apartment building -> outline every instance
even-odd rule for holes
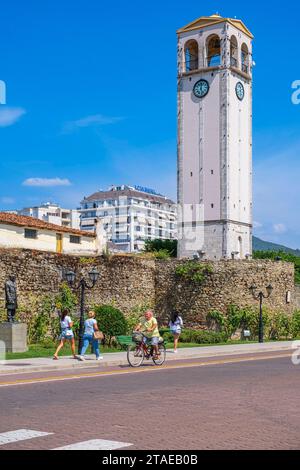
[[[100,219],[106,234],[108,246],[117,251],[128,252],[139,252],[143,250],[146,240],[163,239],[176,239],[177,233],[177,213],[176,204],[170,199],[150,189],[137,186],[113,186],[106,191],[100,191],[95,193],[88,197],[85,197],[81,203],[81,220],[80,227],[82,231],[95,231],[95,222]]]
[[[80,214],[78,210],[68,209],[63,209],[57,204],[47,202],[38,206],[23,208],[22,210],[16,211],[18,215],[31,217],[36,218],[45,222],[50,223],[68,228],[79,229],[80,227]]]

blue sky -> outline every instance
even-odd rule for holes
[[[7,105],[0,105],[0,209],[11,209],[51,200],[76,208],[83,196],[113,184],[128,183],[152,187],[172,197],[176,196],[176,29],[201,16],[218,12],[223,16],[236,17],[243,20],[255,36],[254,57],[256,64],[254,80],[254,172],[255,233],[265,239],[300,248],[300,193],[299,189],[300,161],[300,106],[291,104],[292,82],[300,80],[299,3],[295,1],[268,4],[255,0],[251,2],[229,1],[200,3],[193,0],[171,0],[144,2],[126,1],[103,2],[99,0],[12,1],[0,3],[1,26],[0,33],[0,77],[7,85]]]

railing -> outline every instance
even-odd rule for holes
[[[198,59],[188,59],[185,64],[185,68],[186,72],[191,72],[189,71],[197,70],[198,68]]]
[[[231,65],[232,66],[237,68],[237,63],[238,65],[237,60],[235,57],[231,57],[230,61]]]
[[[249,70],[249,66],[246,64],[242,64],[242,70],[244,73],[248,73]]]
[[[126,243],[130,242],[130,238],[126,238],[122,239],[112,239],[112,242],[116,244],[121,243]]]

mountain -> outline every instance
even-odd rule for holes
[[[300,257],[300,250],[298,249],[293,249],[277,244],[270,242],[264,241],[256,237],[253,237],[253,250],[256,251],[277,251],[275,252],[281,251],[295,255]]]

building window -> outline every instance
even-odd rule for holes
[[[37,239],[38,231],[33,229],[26,229],[25,227],[24,233],[24,237],[30,239]]]
[[[81,243],[81,238],[80,236],[70,235],[70,243],[79,244]]]
[[[213,209],[214,208],[214,204],[211,204],[211,208]]]

